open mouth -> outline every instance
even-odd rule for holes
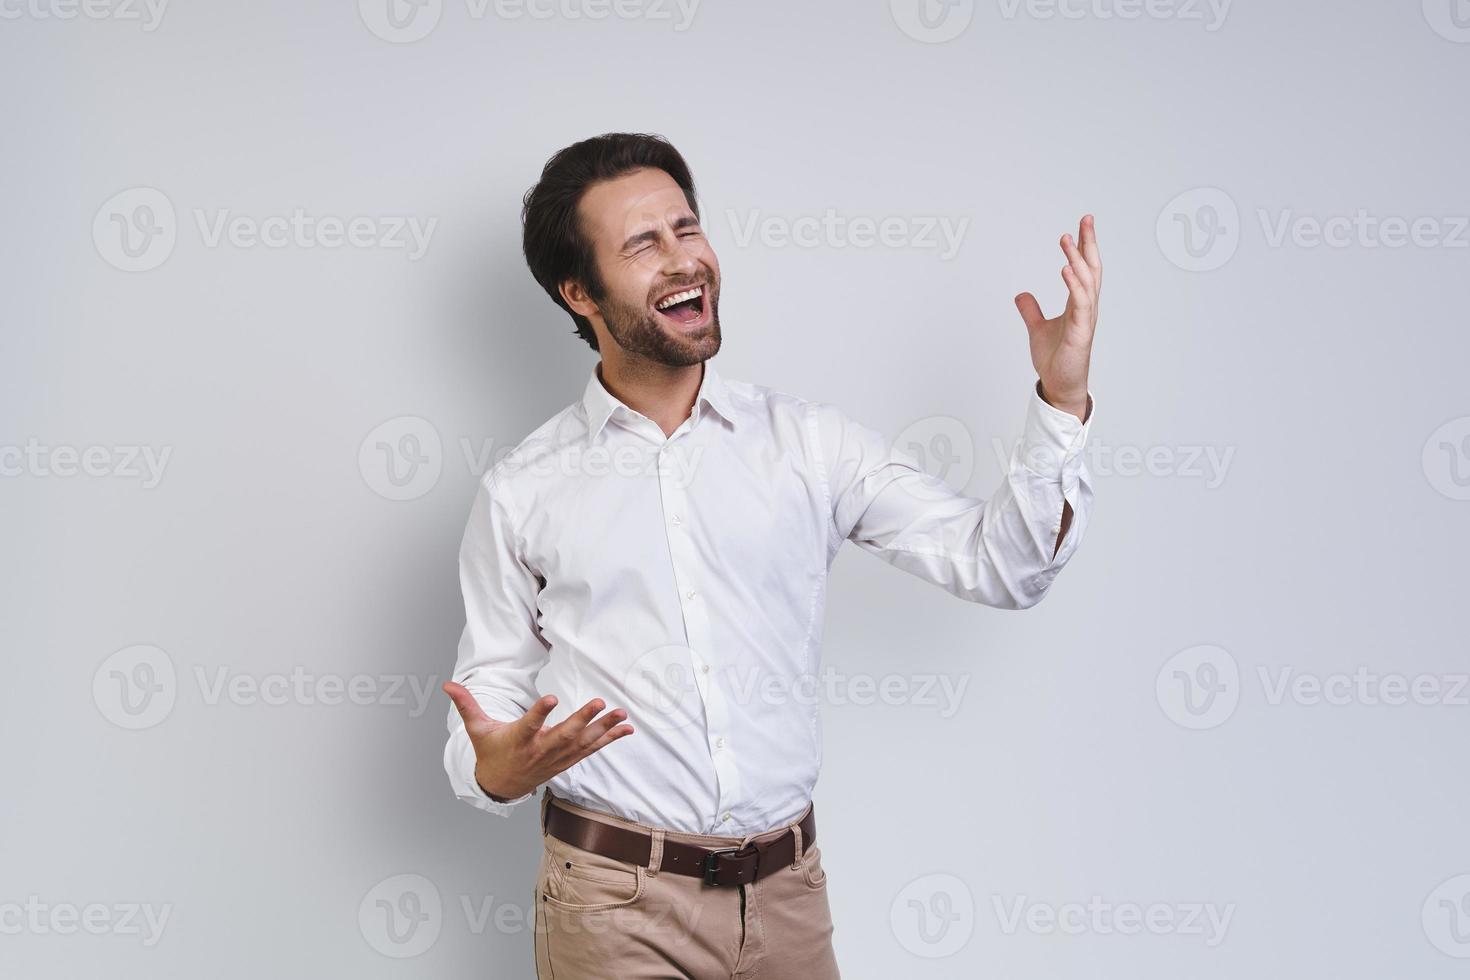
[[[659,314],[683,327],[690,327],[700,325],[707,320],[706,286],[701,285],[684,289],[665,296],[654,304],[654,308]]]

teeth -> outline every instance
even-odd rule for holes
[[[703,292],[702,287],[696,287],[690,290],[672,295],[661,301],[656,305],[656,309],[661,311],[682,302],[701,297]]]

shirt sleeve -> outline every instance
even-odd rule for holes
[[[453,679],[467,688],[489,717],[506,722],[517,720],[540,697],[535,686],[536,676],[549,658],[549,648],[536,623],[536,598],[542,582],[523,560],[507,496],[494,483],[494,470],[479,484],[459,552],[459,573],[467,621],[459,643]],[[490,813],[508,817],[516,805],[534,796],[536,790],[501,804],[485,793],[475,778],[475,753],[458,710],[450,703],[444,764],[456,797]]]
[[[813,402],[810,418],[815,431],[837,534],[867,551],[966,600],[1000,608],[1023,609],[1037,604],[1077,549],[1089,522],[1093,496],[1091,480],[1082,451],[1094,416],[1091,394],[1086,424],[1040,398],[1038,382],[1028,403],[1022,438],[1009,459],[1005,477],[988,500],[964,495],[928,472],[876,430],[856,422],[831,405]],[[1066,536],[1054,554],[1065,502],[1074,513]]]

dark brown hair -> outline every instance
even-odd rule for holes
[[[632,133],[608,133],[575,143],[557,152],[546,162],[538,182],[526,192],[522,203],[523,251],[532,275],[553,300],[573,318],[578,334],[596,351],[598,342],[589,321],[571,310],[561,295],[559,286],[566,281],[580,282],[595,301],[605,296],[605,286],[598,272],[592,247],[577,217],[581,198],[592,184],[646,168],[663,170],[681,187],[691,210],[699,217],[692,174],[680,153],[662,135]]]

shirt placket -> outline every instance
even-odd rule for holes
[[[729,736],[730,705],[711,662],[713,651],[707,601],[705,591],[710,585],[708,570],[700,563],[691,533],[692,516],[688,488],[681,483],[686,473],[681,443],[680,436],[685,433],[693,417],[660,447],[658,471],[666,534],[691,658],[689,666],[704,708],[706,744],[716,772],[718,804],[709,832],[722,833],[722,827],[734,817],[732,811],[740,792],[739,777]]]

